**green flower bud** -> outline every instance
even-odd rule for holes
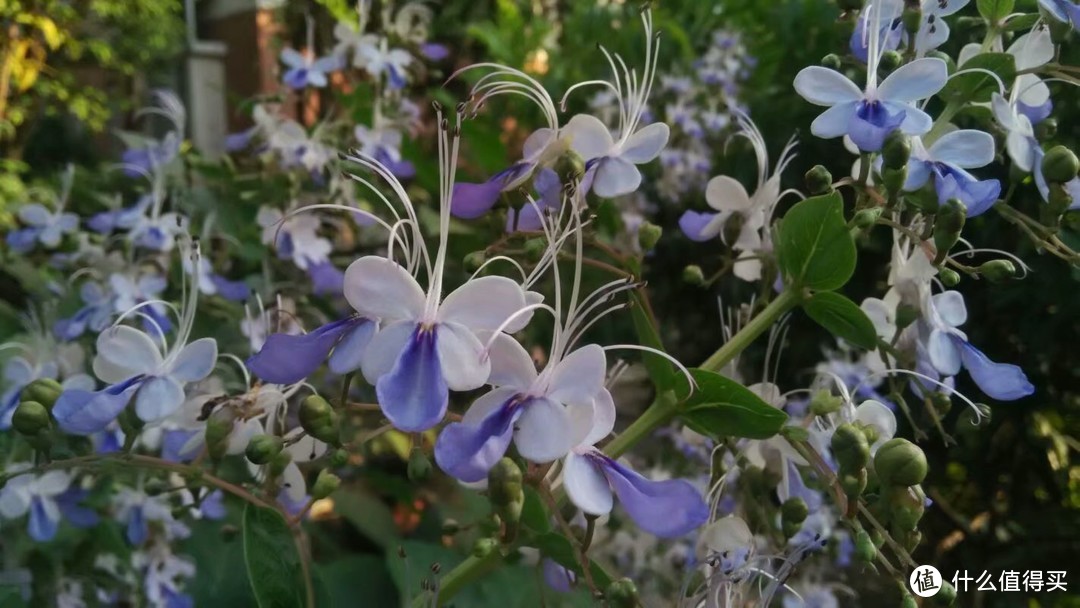
[[[849,500],[854,500],[863,494],[868,484],[868,471],[864,468],[853,472],[843,472],[839,477],[839,481],[841,486]]]
[[[906,530],[915,530],[925,511],[925,495],[920,486],[915,485],[910,487],[896,486],[886,488],[883,495],[888,504],[891,521],[900,528]]]
[[[789,539],[796,535],[801,528],[801,524],[782,520],[781,525],[781,530],[785,538],[785,539]]]
[[[266,464],[283,449],[284,442],[281,437],[261,434],[252,437],[245,451],[245,454],[248,460],[257,465],[261,465]]]
[[[921,483],[925,478],[928,470],[928,466],[925,454],[918,446],[903,438],[893,438],[882,445],[878,450],[874,459],[874,465],[876,473],[882,484],[893,486],[912,486]]]
[[[904,592],[902,596],[902,600],[900,608],[918,608],[918,605],[914,597],[909,593]]]
[[[604,592],[604,596],[611,608],[636,608],[640,602],[638,591],[633,581],[628,578],[622,578],[612,582]]]
[[[419,446],[414,446],[411,450],[407,468],[407,473],[409,480],[416,482],[423,481],[429,478],[433,467],[429,459]]]
[[[1059,226],[1061,216],[1067,211],[1073,202],[1073,197],[1066,185],[1062,183],[1048,183],[1049,193],[1048,204],[1042,207],[1041,219],[1047,224],[1054,227]]]
[[[783,437],[791,441],[802,442],[809,441],[811,436],[808,430],[800,426],[794,425],[786,425],[781,428],[780,433]],[[713,453],[718,453],[719,451]]]
[[[1080,159],[1068,148],[1058,145],[1047,151],[1042,161],[1042,172],[1048,183],[1066,183],[1077,177],[1080,172]]]
[[[547,244],[543,238],[533,238],[526,241],[524,245],[524,252],[526,256],[530,261],[537,262],[541,260],[547,248]]]
[[[790,522],[796,524],[800,524],[806,519],[809,514],[808,506],[802,498],[794,497],[785,501],[781,508],[781,516],[783,522]]]
[[[488,490],[490,498],[492,504],[498,506],[506,505],[514,502],[523,501],[524,497],[522,484],[523,480],[522,471],[511,458],[503,457],[493,466],[488,475]]]
[[[1002,259],[988,261],[982,264],[978,268],[978,272],[992,282],[999,283],[1014,278],[1016,274],[1015,267],[1011,261]]]
[[[863,209],[855,213],[853,220],[854,225],[861,229],[865,230],[874,226],[884,210],[880,207],[873,207],[875,208]]]
[[[343,449],[338,449],[333,452],[330,461],[331,466],[335,468],[342,467],[349,463],[349,454],[347,450]]]
[[[891,50],[883,53],[880,60],[879,67],[883,74],[887,74],[897,69],[903,63],[903,57],[901,53],[895,50]]]
[[[882,155],[883,167],[893,169],[901,169],[906,167],[911,153],[911,142],[910,137],[906,135],[899,130],[893,130],[886,138],[883,144]]]
[[[826,390],[818,390],[812,397],[810,405],[810,411],[817,416],[824,416],[839,411],[843,404],[843,400],[839,397],[835,396],[830,392]]]
[[[901,304],[897,306],[896,323],[897,329],[903,329],[907,327],[917,320],[918,320],[920,312],[918,308],[907,304]]]
[[[950,75],[956,71],[957,67],[954,59],[947,53],[935,50],[926,54],[927,57],[935,57],[945,62],[947,66],[947,70]]]
[[[867,424],[857,424],[856,426],[866,439],[866,440],[869,445],[873,445],[878,439],[878,434],[877,427]]]
[[[850,423],[844,423],[836,427],[831,440],[831,446],[833,454],[842,471],[851,472],[862,469],[869,463],[870,449],[865,434],[859,429]]]
[[[833,178],[830,172],[822,165],[815,165],[804,176],[805,182],[808,192],[812,195],[819,195],[831,193],[832,189]]]
[[[835,54],[828,54],[822,58],[820,64],[824,67],[834,70],[839,71],[842,65],[841,58]]]
[[[967,207],[958,199],[950,199],[938,209],[934,227],[934,241],[937,253],[934,264],[940,264],[959,239],[966,220]]]
[[[942,268],[939,273],[939,276],[943,284],[947,287],[954,287],[960,282],[961,276],[954,270],[947,268]]]
[[[683,281],[691,285],[699,286],[703,286],[705,282],[703,271],[698,265],[688,265],[683,269],[682,276]]]
[[[472,555],[479,559],[485,558],[497,549],[499,544],[497,540],[493,538],[479,538],[474,544],[472,550]]]
[[[912,37],[915,37],[921,25],[922,19],[922,14],[918,5],[910,6],[905,9],[902,16],[902,20],[905,31]]]
[[[475,251],[465,256],[463,263],[467,272],[475,272],[480,269],[486,260],[487,255],[485,251],[481,250],[479,251]]]
[[[229,438],[233,430],[236,417],[234,410],[228,407],[224,407],[216,410],[208,417],[205,432],[205,443],[211,459],[217,461],[225,456],[228,448]]]
[[[325,469],[319,473],[311,490],[311,497],[317,500],[329,497],[332,494],[338,489],[341,483],[341,479],[337,476]]]
[[[38,402],[34,401],[22,401],[17,407],[13,413],[11,421],[12,427],[21,434],[25,436],[34,436],[49,428],[50,424],[50,415],[45,406]]]
[[[931,596],[930,601],[933,604],[937,606],[950,607],[955,603],[957,596],[956,589],[950,582],[943,580],[941,587],[937,594]]]
[[[290,453],[286,451],[282,451],[270,459],[268,466],[271,479],[272,478],[276,478],[281,476],[292,461],[292,457]]]
[[[949,395],[939,392],[930,393],[930,402],[936,415],[940,418],[944,417],[952,407],[952,401]]]
[[[638,242],[643,252],[651,251],[656,245],[664,232],[662,228],[648,221],[644,221],[639,227],[638,232]]]
[[[888,192],[893,194],[898,193],[902,190],[903,186],[907,179],[907,169],[906,166],[898,169],[888,168],[883,168],[882,173],[882,183]]]
[[[310,395],[302,401],[299,413],[299,420],[302,428],[311,436],[330,445],[339,446],[340,442],[338,416],[329,403],[319,395]]]
[[[855,540],[855,554],[858,559],[867,563],[871,563],[876,559],[878,551],[869,534],[866,530],[860,528]]]
[[[1056,118],[1048,117],[1038,124],[1035,128],[1035,132],[1036,136],[1039,141],[1044,141],[1052,139],[1055,137],[1058,131],[1058,122]]]
[[[898,535],[898,539],[897,539],[904,548],[909,552],[913,552],[918,546],[922,538],[921,532],[917,530],[912,530]]]
[[[63,390],[62,386],[56,380],[49,378],[38,378],[22,389],[20,399],[23,401],[31,401],[38,402],[50,411]]]

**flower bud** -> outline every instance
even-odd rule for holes
[[[637,588],[633,581],[628,578],[622,578],[612,582],[605,591],[604,596],[607,601],[607,605],[613,608],[635,608],[640,604],[640,600]]]
[[[841,58],[835,54],[828,54],[821,59],[821,66],[829,69],[839,71],[842,65]]]
[[[853,472],[842,472],[838,479],[845,494],[850,500],[854,500],[863,494],[868,484],[868,474],[867,469],[863,468]]]
[[[896,535],[899,542],[908,552],[913,552],[918,546],[922,538],[921,532],[917,530],[911,530],[906,532]]]
[[[911,143],[910,138],[899,130],[893,130],[886,138],[883,144],[882,155],[883,167],[893,169],[900,169],[906,167],[911,153]]]
[[[867,209],[863,209],[855,213],[853,220],[854,225],[861,229],[865,230],[873,227],[881,215],[883,210],[883,207],[874,207]]]
[[[922,14],[919,5],[917,4],[914,6],[909,6],[903,11],[902,20],[904,28],[908,35],[914,38],[920,28],[922,21]]]
[[[918,308],[907,304],[901,304],[897,306],[896,321],[896,325],[898,329],[904,329],[916,321],[919,317],[920,312]]]
[[[907,179],[907,166],[898,169],[888,168],[883,168],[881,182],[885,187],[887,192],[894,194],[899,193],[902,189]]]
[[[302,401],[299,413],[299,420],[302,428],[311,436],[330,445],[339,446],[340,442],[338,416],[329,403],[319,395],[310,395]]]
[[[270,477],[275,478],[280,477],[288,466],[292,461],[292,455],[287,451],[282,451],[270,459],[268,466]]]
[[[873,425],[860,423],[856,425],[859,430],[864,436],[869,445],[873,445],[878,439],[878,434],[877,427]]]
[[[498,541],[493,538],[478,538],[474,544],[472,550],[472,555],[479,559],[485,558],[498,548]]]
[[[992,282],[997,283],[1006,281],[1015,277],[1016,273],[1015,267],[1011,261],[1003,259],[999,259],[986,262],[977,267],[980,275],[985,277]]]
[[[812,195],[819,195],[831,193],[832,189],[833,178],[830,172],[822,165],[816,165],[806,172],[804,177],[807,190]]]
[[[926,57],[932,57],[940,59],[946,63],[948,74],[953,74],[957,68],[955,61],[950,54],[937,50],[926,53]]]
[[[465,270],[469,272],[475,272],[480,269],[486,260],[487,255],[485,251],[479,250],[466,255],[463,262]]]
[[[904,592],[902,595],[902,600],[900,608],[918,608],[918,605],[916,601],[913,596],[909,593]]]
[[[939,276],[943,284],[947,287],[954,287],[960,282],[961,276],[955,271],[949,268],[942,268],[939,273]]]
[[[865,529],[860,529],[855,540],[855,554],[858,559],[866,563],[871,563],[876,559],[878,551],[869,534]]]
[[[537,262],[541,260],[547,248],[547,244],[543,238],[533,238],[527,240],[524,244],[524,252],[526,256],[530,261]]]
[[[1073,197],[1068,187],[1062,183],[1049,183],[1048,186],[1049,191],[1048,204],[1042,207],[1041,218],[1045,224],[1056,228],[1060,223],[1060,218],[1072,205],[1073,201]]]
[[[904,438],[893,438],[882,445],[877,452],[874,459],[874,466],[878,477],[883,485],[900,486],[912,486],[920,483],[925,479],[928,469],[927,461],[924,452],[917,446]]]
[[[697,265],[688,265],[683,269],[682,276],[683,281],[691,285],[698,286],[704,286],[705,281],[702,269]]]
[[[894,486],[885,489],[883,496],[887,502],[892,522],[901,529],[908,530],[915,530],[925,511],[925,495],[920,486],[916,485],[910,487]]]
[[[930,399],[930,404],[938,418],[943,418],[949,411],[952,407],[952,401],[949,395],[942,392],[934,392],[929,395]]]
[[[966,220],[966,206],[957,198],[947,200],[937,211],[934,228],[934,241],[937,253],[934,264],[940,264],[959,239]]]
[[[327,498],[337,490],[341,483],[341,479],[337,476],[325,469],[318,474],[310,493],[312,498],[316,500]]]
[[[331,466],[336,468],[345,466],[349,461],[349,454],[347,450],[343,449],[338,449],[333,452],[330,461]]]
[[[826,390],[819,390],[812,396],[809,408],[812,413],[818,416],[824,416],[839,411],[843,404],[843,400]]]
[[[800,524],[805,521],[809,514],[808,506],[802,498],[792,497],[785,501],[781,508],[781,513],[782,521],[786,523]]]
[[[1035,128],[1035,132],[1036,136],[1039,141],[1044,141],[1052,139],[1055,137],[1058,131],[1058,122],[1055,118],[1049,117],[1038,124]]]
[[[1041,166],[1043,174],[1047,182],[1054,183],[1064,183],[1076,178],[1080,170],[1080,160],[1069,148],[1059,145],[1050,149],[1043,158]]]
[[[17,407],[13,413],[11,421],[12,427],[21,434],[25,436],[34,436],[49,428],[50,424],[50,415],[45,406],[38,402],[34,401],[22,401]]]
[[[948,581],[943,580],[940,589],[937,594],[931,596],[930,602],[937,606],[950,607],[955,603],[957,595],[955,587]]]
[[[882,53],[879,64],[879,70],[881,71],[882,75],[890,73],[898,68],[903,62],[903,57],[901,53],[893,50]]]
[[[22,390],[20,398],[23,401],[33,401],[39,403],[50,411],[63,390],[62,386],[56,380],[49,378],[40,378],[33,381]]]
[[[228,407],[223,407],[214,411],[207,420],[205,432],[205,443],[211,459],[217,461],[225,456],[228,448],[229,438],[233,430],[236,417],[234,410]]]
[[[263,434],[259,434],[252,437],[245,451],[246,458],[254,464],[259,465],[266,464],[283,449],[283,441],[280,437]]]
[[[869,463],[870,451],[866,436],[862,431],[850,423],[843,423],[836,427],[831,440],[831,446],[833,454],[842,471],[853,472],[862,469]]]
[[[493,466],[488,475],[488,488],[491,504],[501,506],[524,500],[522,484],[523,478],[522,471],[510,457],[503,457]]]
[[[410,481],[418,482],[423,481],[429,478],[432,470],[431,462],[419,446],[414,446],[410,453],[407,468],[407,474]]]
[[[643,252],[651,251],[656,245],[664,232],[662,228],[648,221],[644,221],[639,227],[638,232],[638,242]]]

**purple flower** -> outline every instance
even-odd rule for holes
[[[334,373],[342,374],[357,370],[363,353],[375,331],[375,324],[365,317],[352,316],[347,318],[329,323],[303,335],[273,334],[268,337],[259,352],[248,359],[247,366],[255,375],[266,382],[285,385],[296,383],[314,373],[325,360]]]

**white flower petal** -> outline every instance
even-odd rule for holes
[[[921,58],[902,66],[887,76],[880,86],[877,92],[878,98],[885,101],[904,102],[914,102],[930,97],[942,89],[948,80],[948,68],[945,62],[937,58]]]
[[[569,122],[562,128],[562,137],[569,139],[570,148],[584,160],[588,161],[608,154],[614,145],[611,134],[606,125],[594,116],[583,114],[578,114],[571,118]]]
[[[593,515],[605,515],[611,511],[613,504],[613,495],[606,479],[600,471],[585,457],[572,452],[564,460],[563,480],[567,495],[576,506],[586,513]]]
[[[905,113],[904,119],[899,129],[904,133],[910,135],[921,135],[926,133],[932,128],[933,120],[931,116],[925,112],[914,107],[905,105],[902,108]],[[891,111],[895,111],[901,104],[886,103]]]
[[[982,167],[993,161],[995,153],[995,146],[993,137],[985,132],[976,130],[964,129],[954,131],[944,135],[933,144],[928,151],[932,159],[953,164],[962,168],[975,168]]]
[[[1048,28],[1043,27],[1034,29],[1030,32],[1016,39],[1006,52],[1014,56],[1017,71],[1030,70],[1049,63],[1054,58],[1055,48]]]
[[[794,87],[801,96],[811,103],[823,106],[832,106],[838,104],[857,101],[862,98],[863,93],[856,84],[839,72],[819,66],[810,66],[800,71],[794,81]]]
[[[931,363],[938,372],[945,376],[952,376],[960,372],[961,362],[960,352],[949,333],[939,329],[933,329],[927,343],[927,350]]]
[[[203,379],[209,375],[215,364],[218,352],[216,340],[212,338],[203,338],[188,344],[179,352],[171,363],[169,375],[180,382],[195,382]]]
[[[504,404],[515,396],[519,391],[514,388],[496,388],[476,399],[464,414],[462,418],[462,423],[469,425],[479,425],[486,416]]]
[[[897,426],[895,415],[886,405],[874,400],[867,400],[855,408],[855,419],[865,424],[874,426],[878,432],[878,440],[874,442],[876,446],[892,438],[895,434]]]
[[[826,139],[839,137],[847,134],[853,117],[857,110],[858,102],[845,102],[833,106],[819,115],[811,124],[811,133],[818,137]]]
[[[640,171],[634,164],[620,157],[606,157],[600,159],[595,169],[595,175],[592,186],[595,194],[603,198],[612,198],[636,191],[641,184],[642,178]]]
[[[425,303],[425,294],[413,276],[404,268],[395,262],[379,256],[366,256],[355,261],[345,270],[344,295],[352,307],[363,315],[382,320],[416,319],[422,315]]]
[[[443,322],[438,325],[436,345],[441,370],[448,387],[455,391],[471,390],[482,386],[490,376],[491,365],[489,360],[483,356],[483,346],[473,333],[465,326],[454,322]]]
[[[304,477],[296,463],[290,462],[282,473],[282,482],[284,490],[291,502],[299,502],[305,499],[307,495],[306,484]]]
[[[178,382],[167,376],[158,376],[146,380],[138,390],[136,394],[135,407],[136,413],[141,420],[149,422],[161,419],[171,414],[179,408],[184,402],[184,390]]]
[[[381,328],[371,339],[365,351],[361,364],[361,369],[365,378],[370,384],[374,385],[380,377],[391,371],[416,328],[416,323],[407,320],[396,322]]]
[[[606,389],[601,389],[594,397],[589,407],[576,405],[570,407],[574,435],[577,439],[577,445],[586,446],[594,445],[606,437],[613,431],[616,418],[616,408],[611,393]]]
[[[489,358],[491,362],[491,372],[487,381],[494,386],[507,386],[522,390],[527,389],[537,377],[536,367],[534,361],[522,345],[515,339],[509,335],[500,333],[493,341],[489,350]]]
[[[670,134],[670,129],[667,124],[657,122],[639,129],[628,138],[626,142],[622,145],[619,157],[635,164],[641,164],[650,162],[656,158],[667,144]]]
[[[719,211],[742,211],[751,207],[752,201],[745,188],[740,182],[726,175],[721,175],[711,178],[706,187],[705,199],[709,206]]]
[[[548,398],[560,403],[588,404],[603,387],[606,373],[606,358],[603,350],[599,345],[590,344],[573,351],[559,362],[552,371],[547,393]]]
[[[162,362],[162,356],[155,343],[146,333],[131,327],[122,325],[106,329],[97,338],[97,353],[93,365],[94,371],[98,378],[107,383],[116,383],[137,375],[153,373],[159,368]]]
[[[454,322],[465,326],[473,330],[497,330],[511,315],[525,307],[525,293],[521,286],[509,278],[498,276],[486,276],[468,281],[453,291],[444,299],[439,308],[438,317],[439,322]]]
[[[33,485],[35,491],[40,495],[53,496],[61,493],[68,489],[72,481],[71,475],[67,471],[53,470],[45,473],[36,479]]]
[[[961,293],[956,291],[948,291],[934,295],[932,298],[934,309],[944,322],[951,327],[958,327],[964,324],[967,319],[967,312],[965,302]]]
[[[532,400],[525,406],[522,414],[515,425],[514,441],[518,451],[527,460],[537,463],[547,463],[563,457],[574,447],[573,436],[570,432],[570,417],[565,406],[548,399],[541,398]]]

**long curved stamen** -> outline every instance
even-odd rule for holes
[[[557,318],[555,310],[550,306],[542,302],[526,306],[516,311],[500,324],[488,339],[484,346],[482,359],[486,360],[491,347],[494,343],[495,339],[501,334],[519,318],[536,310],[545,310],[551,313],[553,317]]]
[[[481,265],[475,272],[470,275],[470,280],[477,278],[480,273],[488,266],[496,262],[506,262],[512,265],[518,272],[523,283],[526,280],[527,274],[522,266],[517,261],[510,257],[506,256],[494,256],[486,260]]]
[[[976,418],[975,424],[978,424],[983,418],[987,416],[977,405],[963,394],[954,388],[923,374],[914,371],[898,368],[871,373],[855,387],[857,389],[865,384],[871,378],[879,376],[886,376],[892,373],[899,373],[913,376],[946,390],[948,394],[955,394],[975,412]]]
[[[246,391],[251,389],[251,378],[246,365],[242,359],[231,353],[219,353],[218,358],[227,360],[235,364],[240,371],[244,379]]]
[[[677,369],[681,372],[688,382],[692,390],[696,390],[697,386],[696,382],[687,368],[672,356],[660,350],[643,345],[629,344],[619,344],[602,347],[604,351],[627,349],[632,350],[637,350],[650,353],[665,359],[677,367]]]

